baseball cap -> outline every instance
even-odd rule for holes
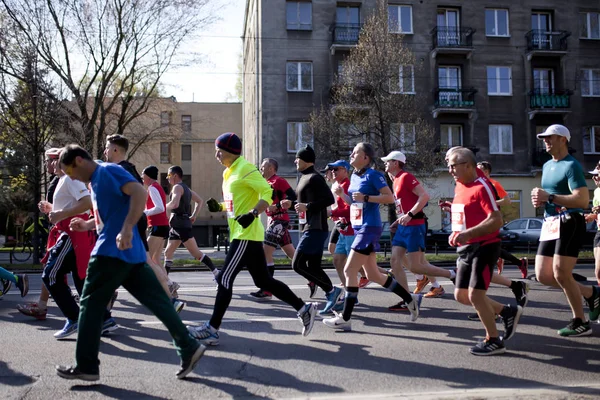
[[[392,151],[385,157],[381,157],[382,161],[386,162],[391,160],[395,160],[399,161],[403,163],[406,163],[406,157],[402,152],[398,151]]]
[[[559,124],[555,124],[550,126],[544,132],[537,135],[538,140],[544,138],[542,137],[547,137],[552,135],[556,135],[566,137],[569,142],[571,137],[569,130],[564,126]]]
[[[62,148],[51,148],[45,151],[45,156],[50,159],[58,159],[62,150]]]
[[[343,167],[347,170],[349,171],[351,167],[349,163],[347,161],[343,160],[338,160],[330,164],[329,162],[327,165],[327,169],[330,169],[339,167]]]
[[[598,175],[600,174],[600,170],[596,169],[595,169],[591,171],[588,171],[589,174],[594,175]]]

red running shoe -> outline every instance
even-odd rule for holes
[[[528,259],[524,257],[525,258],[521,258],[521,263],[518,267],[522,275],[522,279],[526,279],[528,275]]]

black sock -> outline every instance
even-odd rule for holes
[[[165,269],[168,275],[170,272],[172,264],[173,266],[173,261],[171,260],[165,260],[164,265]]]
[[[344,302],[344,307],[342,315],[343,319],[346,321],[350,320],[354,307],[356,303],[359,289],[358,287],[347,287],[346,290]]]
[[[388,276],[386,281],[383,286],[390,291],[394,293],[403,299],[406,304],[410,304],[413,300],[411,294],[402,287],[395,279],[390,276]]]
[[[274,265],[267,265],[270,276],[272,277],[274,276],[274,272],[275,270]]]

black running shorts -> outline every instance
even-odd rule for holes
[[[586,228],[585,220],[582,214],[578,213],[569,213],[561,220],[560,229],[560,235],[559,239],[540,242],[538,248],[537,255],[548,257],[552,257],[555,255],[577,258],[585,236]]]
[[[456,288],[461,289],[465,289],[472,288],[482,290],[487,290],[491,282],[493,271],[500,254],[501,246],[500,242],[485,244],[481,245],[478,243],[462,246],[457,249],[458,257],[457,261]]]

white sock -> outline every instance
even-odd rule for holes
[[[436,288],[440,287],[440,286],[439,282],[435,281],[433,282],[431,282],[432,287]]]
[[[456,272],[454,270],[450,270],[450,275],[451,273],[450,279],[455,279],[456,277]]]
[[[424,275],[420,274],[414,274],[414,275],[417,280],[421,280],[424,279]]]
[[[211,272],[213,273],[216,278],[217,274],[218,276],[219,270],[215,268],[216,269]]]

